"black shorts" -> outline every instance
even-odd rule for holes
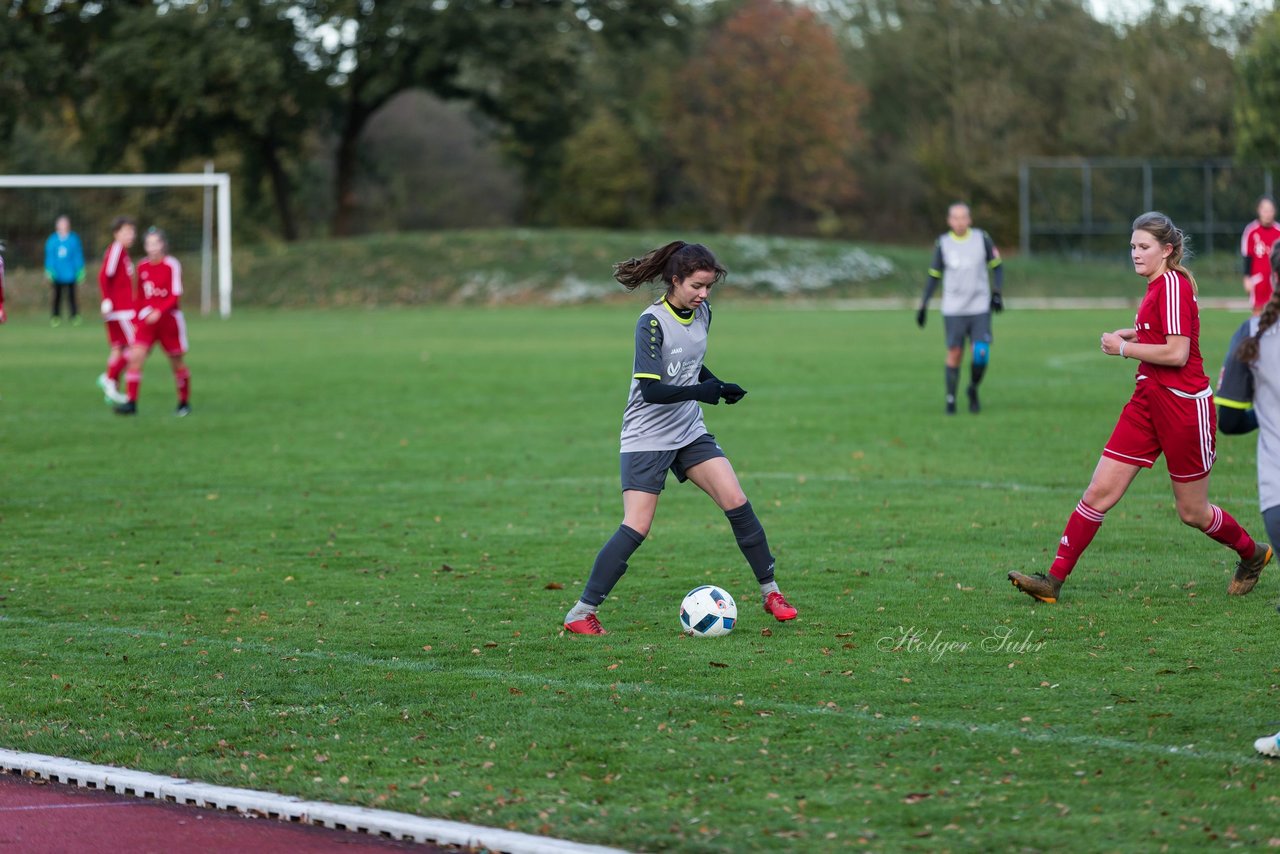
[[[966,338],[975,343],[983,342],[988,344],[992,343],[992,335],[991,312],[986,312],[981,314],[969,315],[944,315],[944,324],[947,349],[963,347]]]
[[[621,483],[623,491],[634,490],[659,495],[664,487],[668,471],[673,472],[679,482],[686,482],[688,469],[712,459],[726,456],[713,435],[704,434],[687,445],[676,450],[627,452],[621,453]]]

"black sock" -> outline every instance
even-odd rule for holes
[[[625,525],[621,525],[602,548],[598,554],[580,601],[593,606],[599,606],[627,570],[627,561],[643,542],[644,536]]]
[[[1264,524],[1271,544],[1274,549],[1280,542],[1280,506],[1274,506],[1266,509],[1263,513]]]
[[[947,399],[950,403],[955,400],[959,377],[960,372],[958,367],[948,367],[946,369],[946,389]]]
[[[976,388],[982,380],[985,374],[987,367],[986,365],[971,364],[971,385]]]
[[[764,584],[774,580],[774,559],[769,550],[765,532],[750,503],[746,502],[743,506],[724,512],[730,522],[737,542],[759,583]]]

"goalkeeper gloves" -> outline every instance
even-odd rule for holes
[[[1004,306],[1001,292],[997,291],[992,293],[990,301],[990,309],[996,313],[1003,312]]]
[[[716,379],[711,379],[695,385],[695,399],[702,402],[714,405],[718,405],[724,383]]]
[[[735,404],[741,400],[748,392],[736,383],[723,383],[722,387],[720,391],[720,396],[730,405]]]
[[[926,325],[927,311],[927,306],[921,305],[917,311],[916,316],[916,320],[917,326],[923,329]]]

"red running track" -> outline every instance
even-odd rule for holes
[[[444,852],[436,846],[387,840],[359,833],[282,822],[150,800],[107,792],[22,778],[15,775],[0,773],[0,851],[27,854],[78,854],[89,851],[169,854],[178,851],[206,854],[265,854],[269,852],[301,852],[323,854],[405,851]]]

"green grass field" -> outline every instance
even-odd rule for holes
[[[732,298],[719,299],[708,364],[751,391],[743,404],[706,411],[769,532],[783,587],[802,615],[787,626],[766,621],[725,519],[702,494],[670,483],[653,532],[602,613],[609,637],[564,637],[559,624],[602,542],[618,524],[617,435],[640,299],[600,307],[239,312],[231,321],[192,321],[193,417],[174,419],[172,381],[161,356],[148,363],[138,419],[114,418],[92,386],[105,352],[99,328],[50,330],[33,314],[0,328],[0,438],[0,746],[645,850],[1108,850],[1275,844],[1278,768],[1252,756],[1251,739],[1278,729],[1275,577],[1244,600],[1225,597],[1234,555],[1177,523],[1163,467],[1143,476],[1109,519],[1056,607],[1037,606],[1006,583],[1008,569],[1044,568],[1131,385],[1132,365],[1099,355],[1096,335],[1130,320],[1128,312],[1008,312],[999,318],[982,416],[942,417],[940,317],[919,333],[908,312],[805,310]],[[683,592],[707,580],[726,586],[740,602],[740,626],[726,639],[688,640],[676,628]],[[1213,491],[1216,500],[1258,531],[1253,438],[1223,437]],[[1211,374],[1239,317],[1207,311],[1203,336]]]

